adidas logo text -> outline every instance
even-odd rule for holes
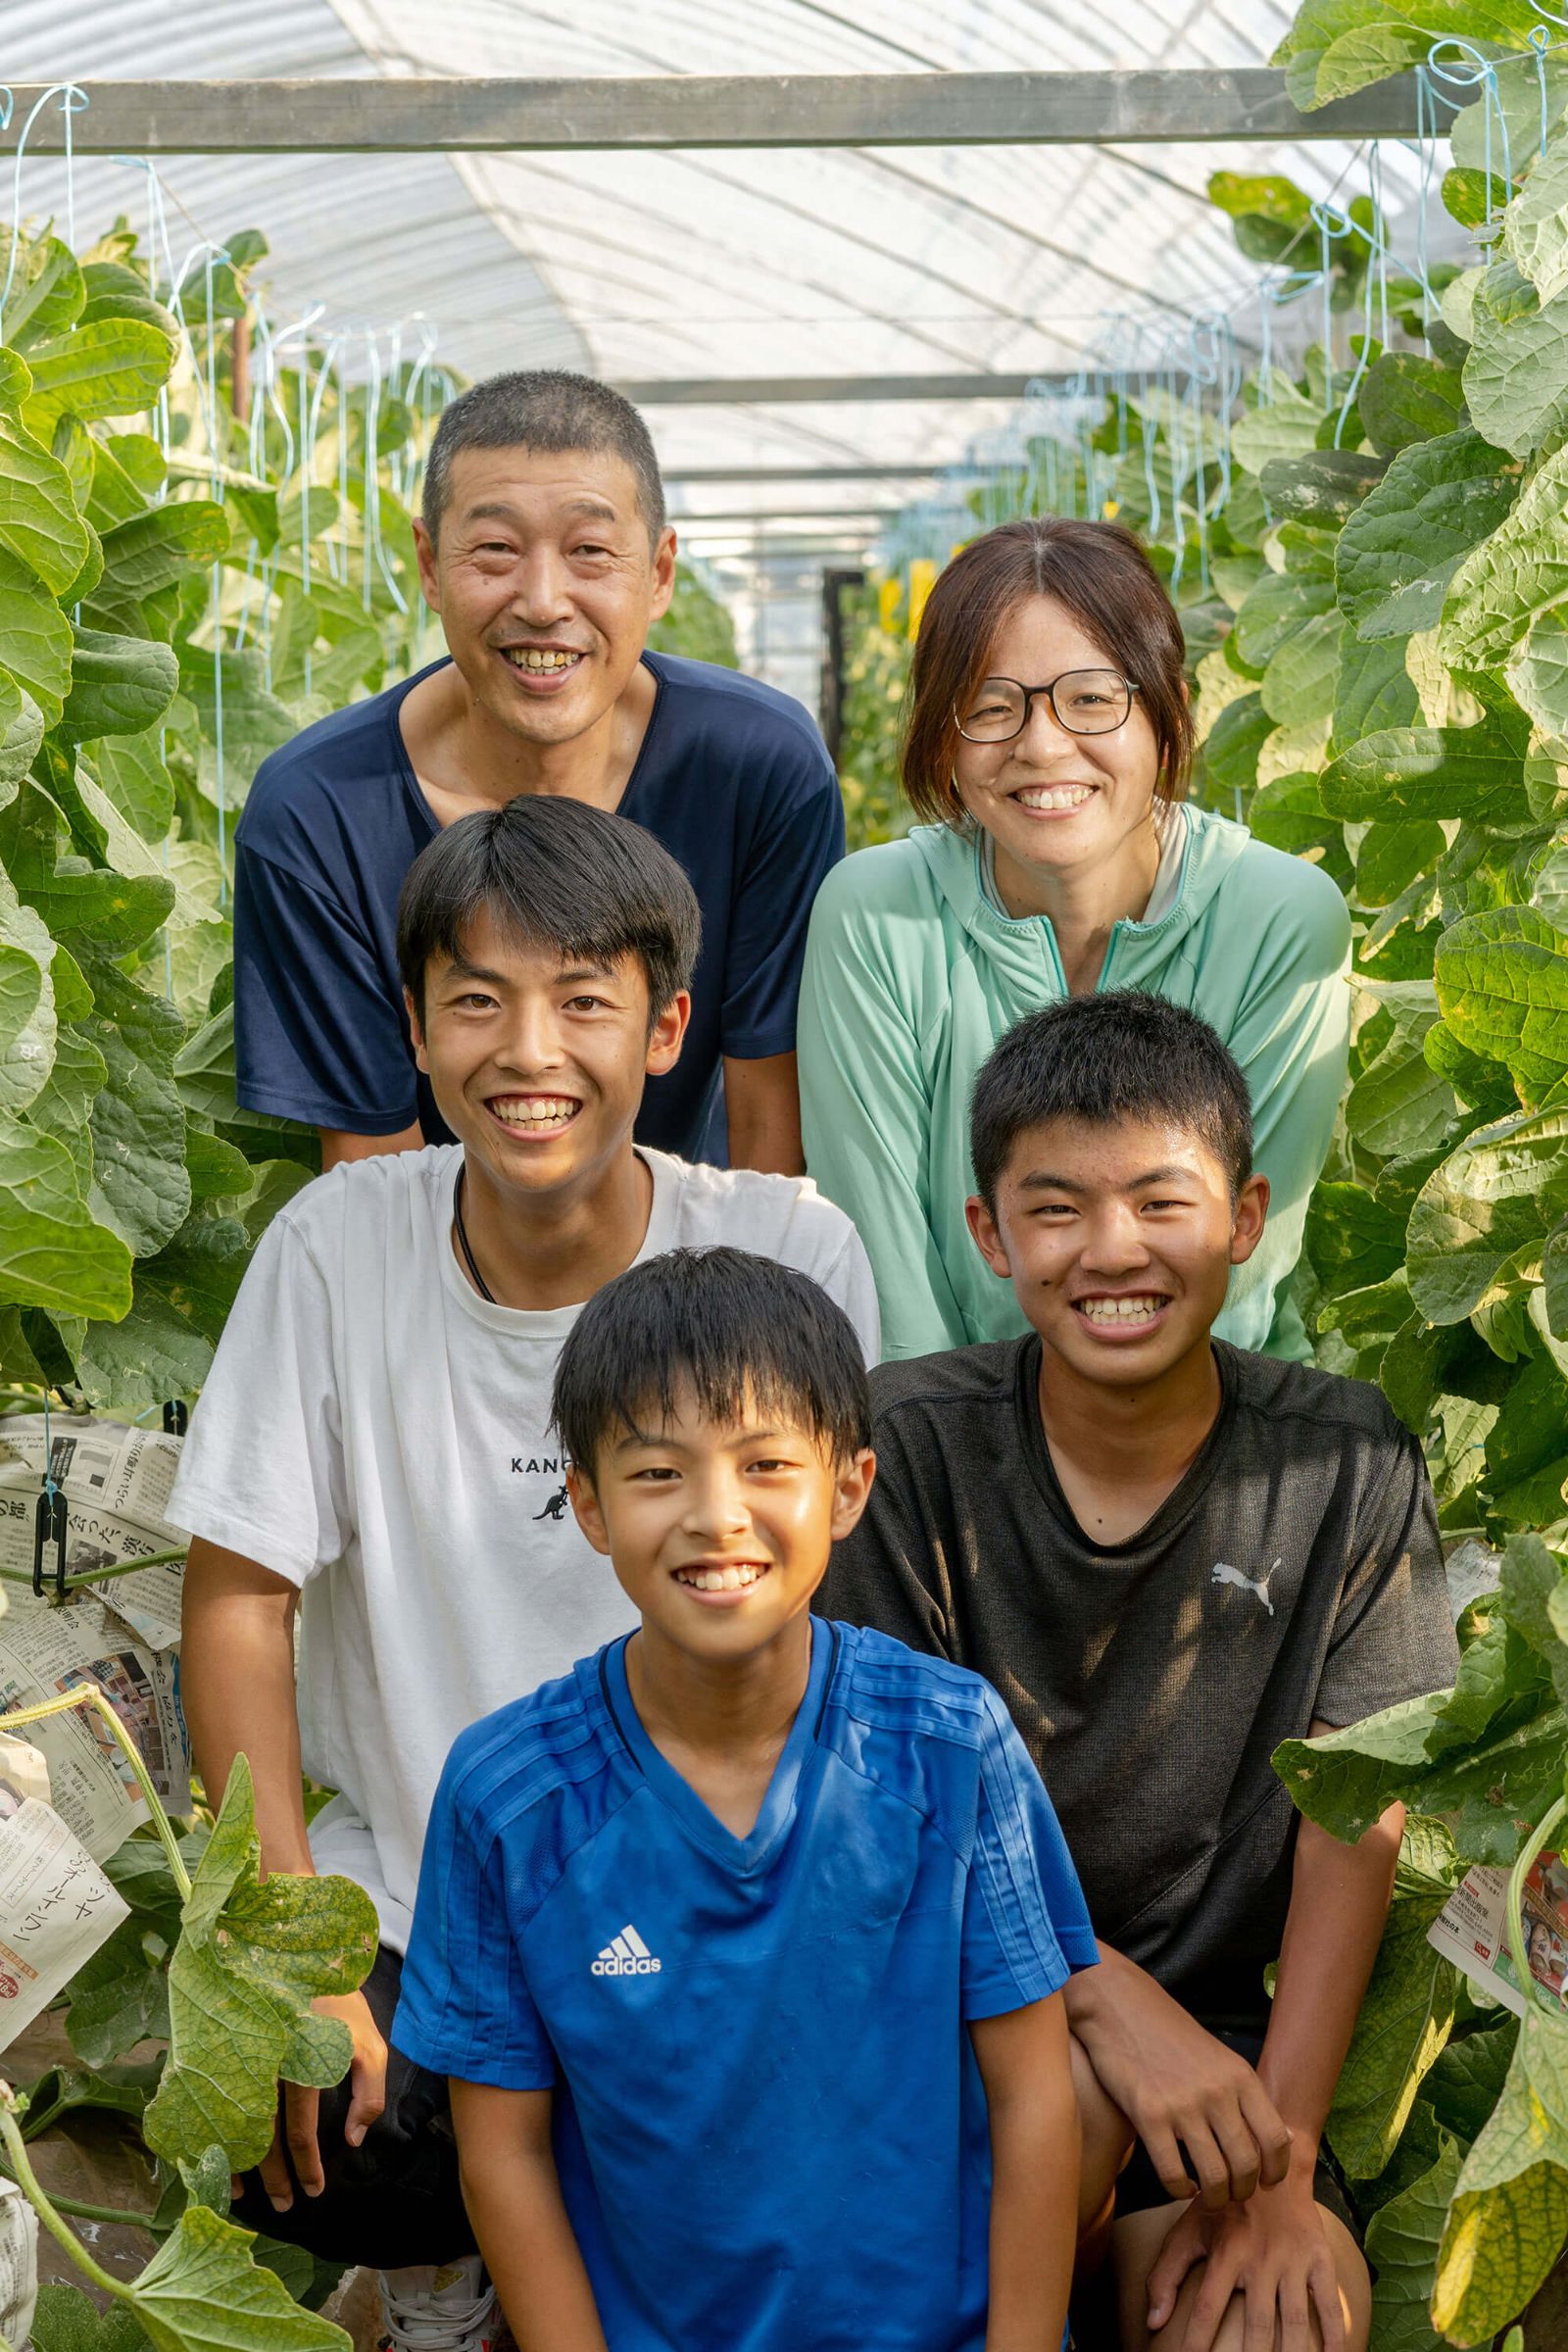
[[[601,1951],[592,1963],[591,1973],[597,1976],[652,1975],[662,1972],[662,1963],[651,1952],[636,1929],[628,1924]]]

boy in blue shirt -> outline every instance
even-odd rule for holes
[[[810,1279],[730,1248],[674,1251],[628,1270],[585,1306],[560,1356],[554,1402],[577,1518],[641,1613],[642,1629],[467,1730],[452,1749],[430,1821],[393,2040],[407,2056],[449,2079],[468,2214],[522,2352],[1056,2352],[1062,2337],[1076,2229],[1079,2135],[1061,1986],[1096,1955],[1092,1927],[1044,1788],[997,1694],[977,1675],[808,1614],[832,1545],[858,1519],[872,1481],[866,1380],[851,1324]]]

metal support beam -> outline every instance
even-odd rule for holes
[[[1011,73],[481,79],[388,76],[229,81],[90,80],[77,85],[88,101],[71,116],[71,146],[76,155],[805,148],[1313,140],[1412,135],[1417,127],[1415,79],[1407,74],[1304,115],[1289,101],[1283,71],[1263,68],[1081,73]],[[52,104],[31,127],[28,152],[63,153],[66,122]],[[16,85],[12,122],[24,122],[44,85]]]
[[[845,507],[800,506],[788,501],[782,503],[759,502],[749,506],[682,513],[670,508],[667,520],[678,528],[743,523],[760,525],[839,523],[846,531],[878,526],[895,518],[902,508],[859,505]]]
[[[666,485],[735,485],[747,482],[905,481],[924,480],[939,474],[976,475],[993,470],[968,461],[938,462],[915,460],[904,465],[890,463],[799,465],[750,465],[684,467],[672,465],[663,466]]]
[[[663,379],[618,383],[615,388],[638,407],[668,405],[713,406],[793,404],[852,401],[933,401],[998,399],[1017,403],[1035,387],[1063,390],[1080,379],[1064,374],[995,373],[976,371],[953,374],[806,377],[797,376]]]

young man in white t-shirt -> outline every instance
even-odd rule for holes
[[[390,2336],[421,2351],[485,2342],[493,2316],[464,2214],[442,2082],[387,2053],[428,1809],[449,1746],[469,1722],[568,1669],[633,1624],[624,1593],[563,1504],[568,1468],[549,1424],[555,1357],[583,1301],[627,1265],[675,1247],[729,1242],[810,1274],[851,1316],[870,1363],[878,1341],[874,1286],[855,1228],[804,1179],[690,1165],[632,1144],[644,1081],[678,1058],[701,932],[695,894],[675,860],[641,827],[576,801],[529,795],[447,828],[412,867],[400,906],[399,949],[416,1054],[458,1145],[340,1164],[273,1217],[246,1276],[192,1426],[168,1515],[193,1535],[185,1591],[182,1695],[205,1786],[216,1798],[237,1753],[250,1759],[265,1868],[347,1873],[376,1900],[382,1950],[363,1992],[318,2005],[350,2026],[355,2059],[336,2093],[287,2088],[280,2137],[235,2208],[246,2224],[382,2273]],[[300,1771],[339,1791],[306,1834]]]

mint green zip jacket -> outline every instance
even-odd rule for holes
[[[968,1092],[993,1044],[1020,1017],[1068,993],[1051,920],[1006,917],[990,902],[981,879],[977,836],[932,825],[847,858],[824,880],[811,917],[800,1004],[798,1043],[806,1160],[820,1190],[855,1219],[876,1276],[886,1358],[901,1358],[1021,1334],[1026,1326],[1008,1284],[992,1275],[967,1233],[963,1203],[974,1190],[968,1141]],[[1215,1027],[1241,1064],[1252,1095],[1256,1165],[1271,1181],[1265,1235],[1249,1265],[1235,1270],[1216,1332],[1239,1347],[1303,1359],[1312,1352],[1288,1288],[1299,1255],[1307,1201],[1326,1155],[1346,1077],[1349,1011],[1348,907],[1335,882],[1315,866],[1258,842],[1234,822],[1189,805],[1181,812],[1189,832],[1176,899],[1159,920],[1115,923],[1098,987],[1144,989],[1198,1011]]]

